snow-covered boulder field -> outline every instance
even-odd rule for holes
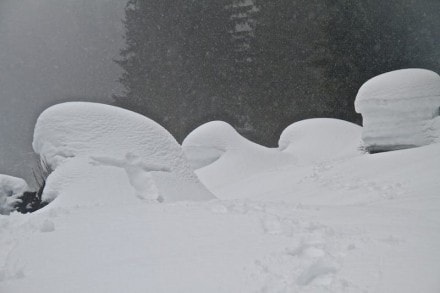
[[[23,179],[11,176],[5,175],[0,174],[0,214],[6,215],[10,213],[14,209],[14,205],[19,201],[20,201],[19,196],[23,195],[24,192],[29,190],[27,183]]]
[[[403,69],[382,74],[367,81],[360,89],[356,97],[355,106],[357,112],[363,115],[363,129],[362,138],[366,149],[371,152],[394,150],[427,145],[440,140],[440,76],[432,71],[421,69]]]
[[[236,188],[235,184],[246,184],[241,181],[261,173],[280,170],[290,165],[301,166],[310,166],[317,162],[340,160],[350,158],[361,155],[360,147],[361,143],[361,127],[349,122],[335,119],[320,118],[318,119],[310,119],[294,123],[288,127],[282,132],[279,142],[279,148],[267,148],[252,142],[243,137],[228,123],[220,121],[214,121],[204,124],[197,128],[186,137],[182,145],[185,154],[195,169],[201,181],[220,198],[226,198],[232,189]],[[261,190],[267,189],[259,184],[255,186]]]
[[[49,188],[63,187],[55,201],[35,213],[0,215],[0,293],[32,293],[122,292],[208,293],[241,292],[245,293],[282,292],[313,293],[323,292],[368,293],[440,293],[440,183],[438,179],[440,162],[440,144],[377,154],[355,154],[360,128],[334,120],[309,120],[294,124],[285,131],[280,142],[282,150],[265,148],[242,138],[228,124],[221,122],[208,123],[195,130],[185,141],[184,146],[198,147],[186,154],[201,167],[196,172],[220,199],[205,201],[172,202],[161,204],[141,204],[130,184],[129,173],[144,168],[159,174],[173,174],[173,168],[182,168],[178,176],[189,176],[188,182],[195,182],[188,166],[168,163],[168,151],[184,163],[179,149],[167,133],[149,120],[108,106],[68,104],[49,109],[38,122],[36,149],[43,149],[55,171],[48,179]],[[172,145],[161,155],[162,144],[155,150],[145,150],[135,141],[143,136],[142,145],[151,148],[144,131],[152,131],[154,137]],[[96,198],[102,199],[98,204],[87,205],[77,200]],[[179,198],[192,198],[191,190],[182,188]],[[78,205],[59,204],[76,197]],[[90,124],[90,128],[80,124],[80,120]],[[131,152],[121,151],[130,145]],[[319,157],[321,151],[328,151],[325,156]],[[127,143],[116,138],[127,138]]]
[[[360,155],[359,149],[361,145],[361,135],[362,127],[349,122],[341,120],[328,118],[316,118],[300,121],[292,124],[285,129],[282,133],[279,140],[279,149],[284,152],[294,154],[298,159],[299,163],[304,164],[308,164],[330,160],[334,160],[348,158]]]
[[[189,165],[178,143],[165,129],[153,121],[134,112],[103,104],[79,102],[72,102],[53,106],[43,112],[38,119],[35,128],[33,144],[34,151],[55,171],[49,175],[43,195],[43,201],[51,201],[57,198],[55,202],[59,205],[103,204],[109,202],[119,202],[124,203],[141,200],[154,201],[199,200],[212,199],[213,195],[201,184]]]

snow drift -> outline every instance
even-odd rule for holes
[[[187,136],[182,143],[182,147],[185,154],[193,168],[196,169],[209,165],[217,160],[228,151],[236,150],[246,145],[252,144],[239,134],[232,126],[225,122],[221,121],[212,121],[198,127]]]
[[[283,154],[277,149],[273,149],[262,146],[252,142],[241,136],[232,126],[225,122],[221,121],[212,121],[200,126],[190,133],[185,139],[182,144],[184,152],[187,157],[196,170],[197,175],[206,186],[217,195],[223,194],[221,187],[225,185],[253,175],[263,170],[269,170],[275,168],[279,168],[286,164],[294,162],[296,158],[289,154]]]
[[[6,215],[13,211],[13,206],[19,201],[18,197],[22,195],[24,192],[29,190],[27,183],[23,179],[5,175],[0,174],[0,214]]]
[[[432,71],[421,69],[405,69],[386,73],[373,78],[365,83],[360,89],[356,97],[355,106],[357,112],[363,115],[363,128],[362,138],[366,149],[372,152],[400,149],[425,145],[439,141],[440,135],[440,121],[439,117],[440,99],[440,76]]]
[[[162,127],[153,121],[143,116],[124,109],[102,104],[78,102],[71,102],[57,105],[49,108],[41,114],[35,127],[33,146],[34,150],[55,171],[48,177],[42,200],[50,201],[58,197],[63,204],[105,203],[109,201],[124,202],[137,199],[165,201],[210,199],[214,196],[200,183],[187,162],[180,147],[173,137]]]
[[[70,142],[59,133],[59,139],[66,141],[70,156],[48,157],[57,169],[49,178],[51,186],[65,174],[69,179],[55,202],[35,213],[23,215],[14,213],[9,216],[0,215],[0,292],[16,293],[27,292],[62,293],[91,292],[204,292],[288,292],[309,293],[313,292],[440,293],[440,211],[439,182],[440,149],[438,144],[372,155],[353,156],[353,148],[361,128],[339,121],[318,119],[299,122],[286,129],[280,140],[281,150],[264,148],[242,138],[225,122],[212,122],[197,128],[185,141],[184,146],[198,146],[202,152],[197,173],[219,191],[223,199],[197,202],[180,202],[162,205],[138,203],[133,186],[137,184],[130,174],[145,168],[147,174],[173,174],[173,167],[158,155],[156,160],[146,161],[136,150],[141,147],[131,140],[129,153],[125,147],[100,146],[89,133]],[[110,116],[107,106],[89,112],[92,116],[100,113],[109,119],[123,118],[124,123],[139,117],[117,110]],[[90,199],[95,191],[100,199],[108,198],[108,204],[85,205],[77,203],[84,195],[74,191],[82,191]],[[131,136],[130,128],[123,134],[118,134],[120,124],[107,126],[116,128],[104,131],[104,135]],[[68,199],[76,199],[76,205],[56,206],[56,202],[64,202]],[[60,131],[72,132],[72,124],[58,124]],[[96,145],[88,149],[91,155],[79,151],[85,144]],[[192,196],[190,191],[183,189],[180,199]],[[330,149],[321,159],[313,158],[325,150]],[[150,126],[151,121],[139,118],[139,122]],[[80,111],[69,106],[61,109]],[[212,154],[210,148],[218,149],[218,153]],[[109,149],[116,153],[108,157]],[[87,182],[88,173],[93,180]]]
[[[288,127],[282,132],[279,142],[279,148],[268,148],[252,142],[244,138],[231,126],[225,122],[219,121],[213,121],[202,125],[189,134],[182,144],[185,153],[200,179],[215,195],[221,198],[229,198],[231,190],[235,189],[240,185],[246,184],[250,177],[259,175],[263,173],[279,171],[289,165],[302,166],[309,166],[318,162],[345,159],[360,155],[361,135],[361,127],[342,120],[322,118],[323,119],[310,119],[294,123]],[[247,194],[251,193],[260,194],[258,190],[267,190],[263,179],[255,189],[246,190]]]
[[[287,127],[282,133],[279,140],[279,147],[283,152],[294,154],[298,159],[301,164],[308,164],[316,162],[322,162],[328,160],[333,160],[347,158],[356,156],[360,154],[359,148],[361,144],[361,132],[362,128],[352,123],[337,119],[323,118],[318,118],[314,119],[308,119],[294,123]]]

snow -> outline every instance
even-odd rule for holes
[[[277,171],[293,164],[299,170],[298,166],[309,166],[317,162],[321,163],[327,161],[341,160],[361,155],[361,127],[345,121],[334,119],[320,118],[306,120],[295,123],[286,128],[281,134],[279,142],[279,148],[267,148],[252,142],[244,138],[231,126],[225,122],[219,121],[213,121],[202,125],[189,134],[182,144],[184,152],[202,182],[215,194],[221,198],[229,198],[236,185],[243,184],[240,180],[259,175],[263,171]],[[260,184],[256,184],[256,189],[261,189]],[[265,186],[265,179],[260,183]]]
[[[116,107],[96,103],[72,102],[52,106],[41,114],[35,126],[33,146],[35,151],[54,171],[49,175],[42,200],[51,201],[57,198],[57,204],[64,206],[104,204],[111,200],[122,203],[133,201],[138,203],[140,198],[147,201],[205,200],[214,198],[212,194],[201,184],[186,160],[180,147],[173,137],[163,128],[153,121],[141,115]]]
[[[404,69],[386,73],[373,78],[365,83],[360,89],[356,98],[355,105],[356,111],[363,115],[363,132],[362,137],[365,147],[371,151],[382,151],[421,146],[440,141],[440,76],[432,71],[421,69]]]
[[[151,163],[145,163],[137,156],[131,153],[127,153],[124,159],[120,160],[106,157],[90,157],[93,161],[92,164],[98,166],[111,166],[124,169],[127,175],[130,184],[134,189],[138,198],[146,200],[156,200],[162,202],[163,200],[152,176],[151,172],[155,171],[170,172],[169,168]]]
[[[280,149],[265,148],[243,138],[225,122],[213,122],[200,126],[182,144],[188,158],[204,166],[196,170],[200,178],[218,198],[210,201],[185,201],[144,204],[135,195],[135,189],[121,190],[130,185],[128,175],[130,168],[161,169],[163,174],[170,175],[173,169],[164,160],[139,163],[138,157],[132,157],[133,149],[122,151],[109,160],[104,151],[80,154],[77,149],[73,158],[58,158],[55,175],[60,169],[66,177],[73,172],[100,170],[102,181],[87,182],[87,173],[76,181],[76,187],[68,192],[71,199],[79,187],[91,197],[105,189],[109,200],[95,205],[66,205],[64,193],[44,208],[32,214],[0,216],[0,292],[60,292],[119,292],[285,292],[314,293],[320,292],[381,293],[393,292],[410,293],[415,292],[440,293],[440,205],[439,188],[440,145],[436,143],[421,147],[371,155],[358,153],[359,127],[339,121],[318,119],[296,123],[286,129],[280,139]],[[113,181],[124,186],[120,190]],[[181,197],[189,196],[184,189]],[[218,149],[214,156],[210,149]]]
[[[187,136],[182,143],[182,148],[191,165],[195,170],[208,165],[219,159],[225,152],[238,147],[241,145],[246,143],[245,138],[241,137],[232,126],[225,122],[221,121],[212,121],[198,127]]]
[[[279,147],[283,152],[295,154],[302,164],[307,164],[329,160],[334,160],[358,156],[360,153],[359,149],[361,145],[361,134],[362,128],[352,123],[337,119],[323,118],[318,118],[314,119],[308,119],[294,123],[286,128],[282,133],[279,140]]]
[[[212,121],[198,127],[189,134],[182,143],[182,147],[186,156],[196,170],[196,173],[200,179],[215,195],[223,195],[230,193],[222,188],[228,188],[232,183],[251,176],[263,170],[278,169],[289,163],[296,162],[297,158],[293,155],[281,153],[278,149],[267,148],[252,142],[241,136],[232,126],[225,122],[221,121]]]
[[[29,190],[27,183],[23,179],[6,175],[0,174],[0,214],[7,215],[13,211],[14,204],[20,201],[19,196],[23,195],[24,192]]]

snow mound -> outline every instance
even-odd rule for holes
[[[355,100],[355,108],[358,113],[362,114],[364,127],[362,137],[365,146],[370,152],[393,150],[426,145],[440,141],[440,120],[439,116],[440,100],[440,76],[432,71],[421,69],[403,69],[382,74],[369,80],[360,89]]]
[[[202,125],[197,128],[186,137],[182,144],[184,152],[193,167],[198,170],[196,172],[200,179],[215,195],[220,196],[225,192],[221,187],[229,184],[254,175],[263,171],[279,168],[289,163],[295,162],[295,158],[289,154],[283,154],[277,149],[271,149],[252,142],[241,136],[232,126],[225,122],[221,121],[213,121]]]
[[[25,215],[14,213],[9,216],[0,216],[0,292],[17,293],[27,292],[42,293],[62,292],[66,293],[89,292],[195,292],[244,292],[318,292],[431,293],[440,292],[440,220],[439,174],[440,150],[437,144],[410,149],[300,166],[293,160],[289,164],[273,168],[274,157],[279,156],[284,164],[293,155],[286,150],[268,149],[243,140],[233,148],[229,148],[214,162],[196,171],[203,176],[215,175],[220,178],[206,177],[210,180],[232,179],[223,186],[223,196],[230,199],[168,204],[105,205],[58,207],[52,204],[70,197],[60,196],[56,201],[40,211]],[[102,194],[106,187],[110,197],[121,192],[129,198],[131,188],[127,175],[132,168],[160,169],[163,174],[170,174],[168,166],[141,161],[133,152],[123,157],[108,158],[101,155],[67,158],[57,167],[50,179],[61,171],[72,178],[72,172],[78,172],[78,179],[95,185],[83,187],[86,193],[96,192]],[[237,181],[240,171],[250,175]],[[97,169],[106,174],[100,177],[93,173]],[[303,130],[312,122],[303,121]],[[316,129],[312,127],[305,135],[310,135]],[[92,176],[85,176],[83,172],[92,172]],[[125,186],[120,178],[126,178]]]
[[[361,127],[352,123],[341,120],[328,118],[317,118],[315,119],[309,119],[297,122],[292,124],[285,129],[280,136],[279,145],[280,150],[286,153],[294,154],[298,159],[300,163],[305,164],[321,162],[328,160],[340,159],[352,157],[359,155],[360,153],[359,149],[361,141]]]
[[[24,192],[29,190],[27,183],[23,179],[5,175],[0,174],[0,214],[7,215],[13,211],[13,206],[19,201],[18,197],[22,195]]]
[[[201,184],[189,165],[178,143],[165,129],[155,122],[143,116],[127,110],[103,104],[79,102],[73,102],[56,105],[45,110],[40,116],[35,127],[33,146],[35,152],[39,154],[54,171],[48,178],[42,200],[50,201],[58,197],[62,197],[58,202],[71,205],[110,202],[125,202],[138,199],[158,201],[193,200],[200,200],[213,198],[212,194]]]
[[[250,142],[240,135],[232,126],[225,122],[221,121],[212,121],[198,127],[187,136],[182,143],[182,147],[185,154],[193,168],[196,169],[209,165],[219,159],[226,151],[240,148],[242,146]]]

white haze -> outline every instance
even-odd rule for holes
[[[23,177],[31,183],[32,176],[31,163],[34,158],[31,146],[33,129],[37,116],[50,105],[69,100],[87,100],[107,103],[111,102],[111,96],[120,90],[117,80],[120,72],[118,66],[113,62],[123,45],[123,23],[125,0],[79,0],[75,1],[59,0],[0,0],[0,173]]]

